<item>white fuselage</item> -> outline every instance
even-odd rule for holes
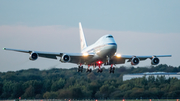
[[[98,61],[96,60],[106,61],[108,57],[110,59],[115,54],[117,50],[117,45],[112,35],[105,35],[103,36],[93,44],[89,46],[82,50],[82,53],[87,53],[91,54],[91,53],[95,54],[95,55],[91,61],[88,62]]]

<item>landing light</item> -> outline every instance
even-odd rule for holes
[[[88,56],[90,54],[87,53],[83,53],[83,56]]]
[[[121,54],[119,54],[115,55],[119,58],[121,57]]]

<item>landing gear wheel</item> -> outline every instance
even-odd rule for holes
[[[80,70],[80,66],[78,66],[77,71],[78,73]]]
[[[77,72],[82,72],[83,70],[83,66],[78,66]]]
[[[97,73],[102,73],[103,71],[102,67],[101,69],[99,69],[98,68]]]
[[[87,67],[86,72],[87,74],[88,72],[91,73],[92,69],[88,69]]]
[[[110,67],[109,72],[110,73],[114,73],[115,67]]]
[[[83,72],[83,66],[81,66],[81,72]]]
[[[103,71],[102,67],[100,70],[100,73],[104,72]]]
[[[92,71],[92,69],[89,69],[90,74]]]

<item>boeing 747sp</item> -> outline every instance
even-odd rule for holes
[[[57,57],[60,57],[60,61],[64,63],[74,63],[78,65],[79,65],[77,70],[78,72],[82,72],[83,70],[83,66],[81,65],[88,65],[86,72],[91,72],[90,66],[97,67],[99,67],[99,69],[97,69],[97,72],[100,73],[103,71],[101,67],[103,63],[105,65],[110,65],[109,73],[114,73],[115,67],[112,66],[116,64],[121,64],[125,63],[125,60],[128,60],[128,62],[131,62],[131,65],[138,65],[141,60],[146,60],[147,58],[151,59],[151,63],[152,65],[156,65],[159,64],[160,61],[158,57],[171,57],[171,55],[156,55],[144,56],[126,55],[116,54],[117,48],[117,44],[114,39],[112,35],[105,35],[103,36],[93,44],[89,46],[87,44],[85,39],[84,34],[81,23],[79,23],[80,36],[81,48],[81,53],[67,53],[55,52],[57,53],[51,52],[45,52],[30,50],[22,50],[18,49],[2,48],[5,50],[16,51],[18,52],[29,53],[30,55],[29,59],[31,60],[35,60],[39,57],[47,58],[52,59],[57,59]]]

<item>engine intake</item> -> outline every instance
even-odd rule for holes
[[[159,58],[155,57],[153,57],[151,61],[152,66],[153,65],[155,65],[159,64],[160,61]]]
[[[140,60],[138,59],[140,58],[134,57],[133,57],[131,61],[131,65],[138,65]]]
[[[69,62],[71,59],[69,55],[64,54],[61,58],[60,61],[63,62]]]
[[[30,54],[30,55],[29,59],[34,61],[35,60],[38,58],[38,54],[33,52]]]

